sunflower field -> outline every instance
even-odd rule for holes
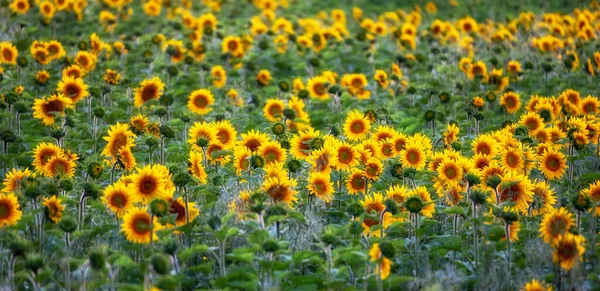
[[[369,0],[0,0],[0,275],[0,290],[537,290],[600,290],[600,101],[600,5],[599,1]]]

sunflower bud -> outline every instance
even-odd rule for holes
[[[322,138],[316,137],[311,140],[309,145],[311,150],[318,150],[322,148],[323,148],[324,144],[324,140]]]
[[[175,175],[173,180],[174,184],[178,187],[184,187],[189,184],[190,181],[191,183],[191,177],[189,173],[185,171],[181,171]]]
[[[411,94],[415,94],[417,90],[416,89],[415,87],[410,86],[409,88],[408,86],[407,93],[413,95]]]
[[[487,196],[485,192],[481,190],[475,189],[476,190],[472,190],[469,195],[469,199],[471,199],[471,201],[477,205],[485,205],[487,198]]]
[[[253,155],[250,159],[250,164],[253,169],[262,168],[264,165],[264,160],[261,156],[257,155]]]
[[[346,212],[350,214],[351,216],[356,217],[360,216],[364,211],[364,207],[357,202],[354,202],[346,207]]]
[[[176,240],[174,239],[169,239],[164,243],[163,250],[164,252],[172,256],[173,256],[176,254],[179,247],[179,246]]]
[[[181,282],[180,282],[179,278],[169,275],[160,276],[157,282],[156,285],[159,289],[160,290],[177,290],[178,287]]]
[[[159,218],[164,216],[169,213],[170,206],[168,202],[162,199],[154,199],[150,204],[150,208],[151,212],[154,216],[159,217]]]
[[[59,185],[60,189],[67,192],[72,190],[73,188],[73,180],[70,178],[61,178],[59,181]]]
[[[83,186],[84,192],[84,196],[92,199],[96,199],[100,194],[101,190],[100,186],[92,182],[85,182]]]
[[[589,196],[584,194],[578,193],[580,194],[574,195],[571,199],[571,204],[572,202],[574,208],[578,211],[583,212],[587,211],[591,206],[591,200]]]
[[[393,258],[395,254],[395,249],[394,245],[390,242],[386,240],[379,242],[379,248],[383,256],[387,258]]]
[[[285,126],[281,123],[278,122],[278,123],[273,124],[272,129],[273,134],[275,134],[277,136],[281,135],[285,133]]]
[[[173,138],[175,135],[174,130],[173,132],[172,128],[167,125],[162,125],[159,130],[160,130],[161,135],[165,138]]]
[[[471,173],[467,173],[465,176],[465,179],[468,183],[469,187],[471,187],[477,185],[481,183],[481,180],[479,176],[475,174]]]
[[[495,175],[487,179],[486,186],[490,187],[494,189],[496,189],[499,184],[500,184],[502,180],[498,175]]]
[[[398,213],[399,211],[399,207],[396,201],[392,199],[387,199],[384,201],[385,209],[388,213],[389,212],[394,215]]]
[[[447,92],[443,92],[439,94],[438,97],[440,101],[440,102],[444,104],[449,102],[451,98],[450,94]]]
[[[207,138],[203,137],[199,139],[198,139],[196,143],[196,145],[202,148],[204,148],[208,146],[209,142],[209,140]]]
[[[355,235],[355,236],[358,235],[362,234],[364,230],[364,228],[361,222],[357,221],[351,221],[350,223],[349,221],[348,227],[347,227],[350,234]]]
[[[320,60],[318,58],[314,57],[309,60],[310,65],[312,65],[314,67],[319,67],[320,65]]]
[[[17,58],[17,62],[18,66],[22,68],[27,67],[28,63],[28,59],[24,56],[20,56],[18,57]]]
[[[412,168],[404,168],[402,174],[404,178],[413,178],[416,174],[417,173],[416,169]]]
[[[435,111],[431,110],[427,110],[424,114],[424,117],[426,121],[431,121],[435,120],[436,116],[436,115]]]
[[[49,136],[50,136],[55,139],[58,140],[62,139],[66,134],[63,128],[56,126],[58,127],[50,127],[47,129]]]
[[[302,165],[299,160],[294,159],[290,159],[286,164],[287,168],[290,173],[295,173],[299,171],[301,169]]]
[[[37,254],[27,254],[27,256],[25,262],[25,268],[31,271],[35,274],[36,274],[39,269],[43,268],[44,264],[42,257]]]
[[[29,185],[25,188],[24,195],[25,196],[31,199],[35,199],[40,196],[43,192],[42,188],[41,188],[36,184],[31,184],[33,185]]]
[[[295,119],[296,115],[296,113],[293,109],[287,108],[283,110],[283,114],[286,119],[290,119],[291,120]]]
[[[298,97],[304,100],[305,98],[306,100],[309,96],[309,92],[307,91],[309,90],[303,89],[298,92]]]
[[[420,213],[423,208],[424,207],[423,202],[419,197],[410,197],[405,201],[404,205],[407,210],[412,213]]]
[[[151,264],[155,272],[161,275],[167,274],[170,271],[171,267],[171,262],[169,258],[166,255],[162,254],[155,254],[151,259]]]
[[[338,240],[335,234],[330,233],[326,233],[322,235],[321,240],[325,245],[330,245],[335,244]]]
[[[210,226],[212,230],[218,230],[220,227],[222,222],[219,216],[214,215],[209,218],[207,222],[209,226]]]
[[[90,266],[95,270],[97,271],[101,271],[105,269],[106,263],[105,255],[103,251],[99,249],[95,249],[90,252],[89,257]]]
[[[65,217],[63,217],[59,223],[59,228],[66,233],[71,233],[76,230],[77,226],[77,221],[73,217],[67,216]]]

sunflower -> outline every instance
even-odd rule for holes
[[[532,200],[532,186],[530,180],[526,176],[518,174],[514,172],[509,172],[503,176],[501,182],[497,187],[497,193],[500,203],[506,202],[506,201],[515,203],[515,209],[522,213],[527,213],[527,210]]]
[[[16,47],[10,43],[6,42],[0,42],[0,63],[3,63],[12,65],[16,65],[16,60],[18,56],[18,51]]]
[[[66,97],[70,98],[74,104],[83,98],[89,95],[89,92],[87,91],[88,87],[81,78],[75,78],[66,76],[59,82],[57,86],[57,90],[61,92]]]
[[[384,280],[388,278],[391,272],[392,261],[388,258],[383,255],[379,247],[379,243],[374,243],[369,251],[370,261],[375,263],[376,261],[377,265],[374,272],[380,275],[382,280]]]
[[[35,79],[36,83],[43,86],[46,85],[50,77],[50,74],[45,70],[41,70],[43,71],[38,71],[35,76]]]
[[[397,203],[401,204],[405,202],[407,195],[408,189],[406,186],[402,185],[391,185],[386,191],[386,195],[388,199],[392,199],[393,200]]]
[[[476,77],[480,77],[484,80],[487,76],[487,69],[486,64],[482,61],[478,61],[474,63],[473,63],[469,66],[467,76],[470,80],[474,80]]]
[[[324,173],[330,173],[332,167],[336,166],[338,162],[337,158],[337,154],[336,148],[334,144],[330,142],[325,142],[322,148],[317,150],[313,150],[307,160],[310,162],[313,171]]]
[[[149,203],[152,199],[164,199],[169,198],[169,194],[167,190],[167,178],[163,170],[158,167],[160,165],[147,165],[143,168],[137,168],[135,174],[131,177],[132,181],[128,186],[132,194],[139,200],[145,203]]]
[[[149,124],[149,121],[147,117],[140,114],[133,116],[130,118],[129,125],[132,130],[135,134],[140,134],[145,132],[146,131]]]
[[[248,170],[250,166],[250,160],[252,156],[252,153],[247,147],[243,146],[238,146],[234,148],[234,166],[236,171],[236,175],[238,175],[239,176],[242,172]]]
[[[578,260],[581,261],[583,260],[583,254],[585,251],[584,242],[585,244],[585,238],[580,235],[575,235],[570,233],[566,233],[565,235],[561,236],[557,242],[553,246],[554,250],[553,257],[553,261],[560,264],[560,267],[565,270],[569,270],[573,268],[575,264]]]
[[[508,62],[507,67],[507,72],[511,74],[516,75],[521,72],[521,65],[518,61],[512,60]]]
[[[347,180],[346,181],[346,187],[348,191],[349,194],[357,194],[361,192],[365,192],[366,188],[366,175],[363,170],[362,170],[355,168],[353,169],[352,169],[350,174]]]
[[[375,74],[374,75],[374,79],[376,80],[380,87],[381,87],[384,89],[386,89],[390,83],[389,79],[388,81],[388,76],[386,72],[382,70],[376,70]]]
[[[0,192],[3,193],[15,192],[21,190],[21,181],[26,178],[34,175],[27,167],[25,170],[18,170],[15,168],[13,168],[5,175],[3,183],[4,187]]]
[[[75,174],[76,163],[63,154],[59,154],[51,157],[48,161],[44,167],[44,175],[48,177],[66,176],[70,178],[73,178]]]
[[[216,131],[215,131],[212,123],[206,123],[204,120],[202,123],[198,122],[195,122],[190,129],[188,133],[189,139],[187,140],[189,144],[191,144],[199,150],[199,147],[197,147],[196,143],[201,140],[205,140],[207,145],[219,142],[217,138]]]
[[[53,222],[55,223],[59,223],[61,221],[65,207],[60,199],[57,198],[56,195],[51,196],[53,197],[48,198],[44,197],[43,200],[42,204],[45,208],[45,213],[48,218]]]
[[[539,233],[540,231],[540,237],[542,237],[546,243],[552,243],[557,241],[562,236],[569,232],[570,228],[575,225],[572,213],[571,213],[566,209],[561,207],[560,209],[554,209],[546,214],[540,224]]]
[[[430,194],[426,187],[420,186],[416,188],[408,191],[406,195],[405,208],[409,209],[413,208],[411,204],[415,203],[415,202],[419,204],[420,211],[419,213],[424,216],[431,218],[435,210],[435,206],[432,202]]]
[[[257,152],[264,160],[265,164],[268,164],[276,162],[283,163],[286,159],[286,150],[282,148],[280,144],[277,142],[272,141],[268,141],[263,144],[258,148]]]
[[[365,175],[371,180],[373,181],[378,180],[383,171],[383,164],[380,159],[376,158],[370,158],[365,165],[365,171],[364,169]]]
[[[206,115],[214,109],[209,106],[214,104],[215,100],[212,94],[209,90],[205,89],[200,89],[194,91],[189,95],[187,105],[188,109],[193,112],[200,115]]]
[[[0,227],[5,228],[3,227],[15,225],[22,217],[22,211],[18,208],[20,208],[17,198],[13,193],[0,193]]]
[[[177,197],[179,198],[170,200],[170,204],[169,213],[172,214],[176,214],[175,219],[176,226],[182,226],[186,224],[189,217],[189,221],[193,221],[200,213],[197,207],[195,202],[188,202],[188,207],[187,211],[186,210],[186,203],[182,197]],[[186,211],[187,215],[188,217],[186,217]]]
[[[463,169],[460,164],[456,161],[449,159],[444,159],[441,163],[437,168],[438,177],[442,183],[446,184],[449,183],[457,183],[462,179],[464,174]]]
[[[93,71],[96,65],[97,59],[96,55],[86,51],[79,51],[76,55],[74,59],[74,61],[83,71],[87,73]]]
[[[319,100],[327,100],[330,98],[327,86],[328,81],[325,77],[319,76],[313,78],[308,81],[306,86],[308,90],[309,94],[310,97],[315,98]]]
[[[232,56],[237,57],[242,57],[244,53],[244,48],[242,44],[242,41],[240,37],[230,36],[228,36],[223,39],[222,44],[222,53],[230,53]]]
[[[581,102],[580,109],[583,114],[592,115],[597,115],[600,111],[600,103],[596,97],[592,96],[586,96]]]
[[[250,151],[255,152],[259,149],[261,145],[269,141],[269,139],[270,139],[268,135],[259,131],[253,129],[249,131],[249,132],[241,134],[241,138],[242,140],[238,142],[239,145],[247,147]]]
[[[566,156],[558,151],[552,149],[544,152],[541,156],[538,162],[539,164],[538,168],[542,171],[545,177],[551,180],[560,179],[565,173],[567,167],[566,162]]]
[[[396,220],[390,212],[384,212],[386,208],[383,195],[379,193],[374,193],[371,195],[366,196],[358,202],[363,206],[365,212],[368,216],[364,216],[363,222],[364,234],[367,235],[372,234],[373,236],[380,237],[382,233],[381,234],[381,230],[371,231],[371,228],[374,226],[381,225],[383,230],[396,221]],[[383,213],[383,218],[381,215]]]
[[[161,13],[161,2],[159,1],[148,1],[144,4],[143,9],[145,14],[152,17],[156,17],[160,15]]]
[[[297,184],[296,180],[292,179],[285,178],[269,177],[264,181],[262,188],[271,198],[274,203],[285,203],[290,204],[297,201],[297,192],[295,188]]]
[[[65,68],[64,68],[62,72],[63,78],[67,77],[71,77],[75,79],[83,78],[85,74],[85,73],[80,66],[76,64],[73,64],[69,66]]]
[[[228,150],[234,147],[236,139],[237,132],[229,120],[223,120],[215,123],[213,127],[216,132],[217,139],[223,147],[224,150]]]
[[[201,183],[206,184],[207,182],[207,174],[204,165],[202,164],[203,158],[203,154],[195,151],[190,151],[190,157],[188,161],[188,169],[193,176],[198,179]]]
[[[56,11],[56,9],[54,5],[49,1],[44,1],[39,4],[40,13],[42,14],[42,15],[44,19],[49,20],[53,18]]]
[[[20,14],[26,14],[29,9],[30,9],[30,5],[28,1],[26,0],[14,0],[9,6],[11,10],[15,13]]]
[[[310,153],[311,149],[310,142],[316,138],[320,138],[321,136],[320,131],[316,131],[312,129],[304,130],[299,132],[293,136],[290,142],[292,155],[297,159],[306,159],[310,156],[311,152]]]
[[[501,96],[500,101],[500,103],[508,113],[512,114],[518,111],[521,105],[520,95],[516,93],[512,92],[508,91],[510,92],[506,92]]]
[[[444,139],[444,144],[449,147],[455,142],[458,140],[458,135],[460,131],[459,127],[456,124],[452,123],[453,124],[448,124],[447,129],[447,131],[443,133]]]
[[[523,148],[519,146],[517,147],[509,147],[504,149],[500,151],[500,156],[501,164],[508,170],[522,172],[525,166],[525,158]]]
[[[540,182],[534,183],[532,193],[533,193],[532,202],[530,206],[532,215],[539,215],[548,213],[553,210],[557,200],[555,192],[551,189],[549,184],[545,181],[538,181]]]
[[[423,148],[423,147],[415,143],[411,143],[406,145],[404,149],[400,153],[400,159],[403,166],[407,168],[413,168],[417,170],[421,170],[425,168],[426,164],[426,157],[427,159],[426,153]]]
[[[157,240],[156,230],[157,228],[152,226],[158,223],[155,218],[154,224],[151,221],[151,216],[145,209],[134,207],[136,208],[131,208],[124,214],[123,218],[123,222],[121,225],[121,229],[124,234],[126,239],[134,243],[145,244],[149,244],[152,237],[152,240]]]
[[[107,69],[105,74],[103,78],[106,84],[111,85],[115,85],[119,84],[120,76],[121,75],[117,72],[113,70],[109,69]]]
[[[221,88],[225,86],[227,78],[227,74],[225,70],[222,66],[215,66],[211,68],[212,84],[217,88]]]
[[[359,164],[358,153],[353,146],[344,141],[339,141],[336,152],[337,161],[336,165],[336,169],[341,170],[347,170]]]
[[[54,124],[56,116],[64,116],[66,109],[74,107],[71,99],[67,98],[63,95],[59,93],[46,97],[46,96],[40,99],[35,99],[33,107],[33,117],[38,119],[42,119],[42,123],[45,125],[50,125]]]
[[[269,177],[275,177],[279,179],[286,179],[288,176],[287,170],[285,168],[284,169],[285,165],[284,163],[275,162],[273,163],[264,165],[263,169],[264,169],[266,175],[264,176]]]
[[[526,283],[524,287],[520,290],[523,291],[552,291],[552,287],[542,282],[540,282],[535,279],[534,279],[530,282]]]
[[[130,147],[121,147],[118,151],[118,153],[117,157],[122,164],[124,170],[128,171],[132,171],[135,167],[136,165],[136,161],[135,157],[132,152]]]
[[[268,99],[263,109],[263,113],[266,118],[271,122],[278,122],[283,116],[283,111],[285,107],[285,105],[283,101],[279,99]]]
[[[256,81],[257,81],[259,85],[264,86],[268,86],[269,82],[271,81],[272,77],[269,71],[262,69],[264,70],[260,70],[256,77]]]
[[[352,110],[354,111],[349,112],[345,120],[344,127],[344,134],[346,138],[352,141],[358,141],[365,138],[371,127],[371,122],[361,113],[357,110]]]
[[[325,173],[314,172],[309,175],[308,180],[308,185],[306,186],[310,193],[316,196],[325,202],[329,202],[333,199],[333,195],[334,191],[333,184],[330,180],[330,175]]]
[[[136,195],[132,195],[131,191],[126,184],[121,181],[117,181],[116,183],[107,186],[102,197],[102,201],[117,217],[122,218],[127,211],[132,208],[135,203],[139,202]]]
[[[144,105],[147,101],[152,100],[158,100],[162,96],[165,85],[160,79],[159,77],[154,77],[151,79],[145,79],[141,82],[139,87],[135,89],[134,98],[134,105],[137,107]]]
[[[591,201],[592,201],[597,204],[596,209],[592,208],[591,211],[595,211],[595,216],[600,216],[600,205],[597,203],[600,202],[600,181],[594,181],[596,182],[590,184],[587,188],[581,190],[580,193],[585,196],[590,197]]]
[[[44,173],[45,171],[44,169],[48,162],[53,156],[62,154],[65,152],[61,148],[55,145],[50,143],[46,143],[42,142],[37,145],[33,152],[34,155],[32,164],[35,168],[38,173]]]
[[[118,123],[108,128],[108,136],[104,136],[103,138],[107,143],[102,152],[102,154],[108,157],[116,157],[120,149],[125,148],[130,148],[135,145],[136,136],[133,132],[129,130],[129,126],[126,124]]]

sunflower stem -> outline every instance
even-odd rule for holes
[[[511,248],[510,229],[510,224],[507,222],[505,222],[505,234],[507,241],[507,273],[510,273],[511,257]]]
[[[183,189],[184,193],[185,205],[186,225],[190,223],[189,210],[189,196],[186,190],[186,189],[185,185]],[[189,232],[186,233],[188,247],[191,246],[191,233]]]
[[[85,198],[86,200],[85,192],[82,192],[82,194],[79,201],[78,208],[78,230],[81,230],[82,227],[85,208]]]

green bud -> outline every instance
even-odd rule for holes
[[[89,257],[90,266],[95,270],[97,271],[101,271],[105,269],[106,265],[106,261],[104,252],[100,249],[95,249],[90,252]]]
[[[265,252],[269,252],[273,253],[277,251],[279,248],[279,246],[277,242],[273,240],[268,240],[264,243],[263,244],[263,249]]]
[[[77,222],[75,218],[68,216],[64,216],[59,223],[59,228],[66,233],[71,233],[76,230],[77,226]]]
[[[169,258],[166,255],[158,253],[151,257],[151,264],[155,272],[161,275],[169,274],[168,273],[171,268],[171,262]]]
[[[207,222],[210,227],[214,230],[218,230],[220,227],[222,222],[219,216],[213,216],[209,218]]]
[[[278,123],[273,124],[272,129],[273,134],[275,134],[277,136],[281,135],[285,133],[285,126],[281,123],[278,122]]]
[[[348,230],[350,234],[355,236],[363,234],[364,228],[361,222],[357,221],[350,221],[348,225]]]
[[[41,256],[37,254],[27,254],[27,256],[25,262],[25,268],[32,271],[35,275],[39,269],[43,268],[44,264],[44,262]]]
[[[150,208],[151,212],[154,216],[159,217],[159,218],[164,216],[169,213],[170,206],[168,202],[162,199],[154,199],[150,204]]]
[[[419,197],[410,197],[405,201],[404,205],[407,210],[412,213],[420,213],[423,208],[424,207],[423,202]]]

